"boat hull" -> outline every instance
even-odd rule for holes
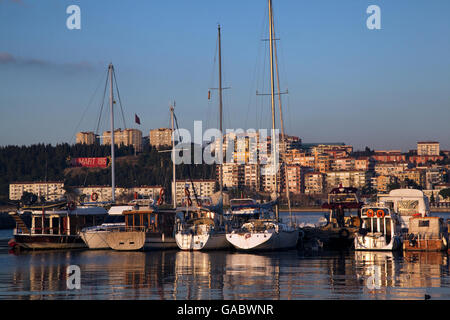
[[[444,239],[420,239],[418,240],[413,241],[407,240],[405,240],[403,244],[403,249],[406,251],[443,251],[447,250],[447,241]]]
[[[80,236],[76,235],[30,235],[18,234],[14,236],[15,242],[20,248],[28,250],[40,250],[63,249],[82,249],[87,248],[86,244],[83,241]]]
[[[133,251],[140,250],[144,247],[145,241],[145,232],[141,231],[128,231],[124,232],[107,232],[105,237],[108,245],[111,249],[119,251]]]
[[[219,250],[231,248],[231,244],[227,240],[226,233],[222,232],[212,233],[196,234],[184,233],[178,232],[175,237],[178,248],[182,250],[190,250],[194,251],[203,250]]]
[[[81,238],[85,243],[89,249],[98,249],[96,250],[105,249],[111,249],[106,240],[106,237],[109,232],[110,231],[97,231],[93,232],[83,231],[79,233]]]
[[[394,236],[389,243],[386,242],[384,237],[378,237],[378,238],[367,236],[363,236],[359,235],[355,236],[354,243],[355,250],[364,251],[392,251],[401,249],[402,245],[401,238],[397,236]]]
[[[228,233],[225,238],[232,244],[235,249],[240,250],[245,250],[266,251],[273,250],[288,249],[295,248],[297,244],[298,238],[298,230],[288,231],[283,231],[277,232],[272,230],[271,232],[266,231],[262,232],[242,233]]]

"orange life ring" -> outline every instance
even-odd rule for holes
[[[98,195],[95,191],[93,194],[92,192],[91,199],[93,201],[97,201],[98,197]]]
[[[68,209],[72,211],[76,209],[76,205],[74,201],[70,201],[68,204]]]
[[[385,214],[384,211],[385,210],[378,209],[376,213],[378,218],[383,218]]]
[[[420,213],[417,213],[413,214],[413,217],[419,217],[422,215]]]
[[[367,213],[367,216],[371,218],[374,217],[375,214],[373,210],[372,209],[368,209],[370,210],[367,210],[366,215]]]

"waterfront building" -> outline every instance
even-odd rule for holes
[[[119,129],[114,130],[114,143],[119,146],[123,145],[126,146],[133,146],[137,153],[142,151],[142,132],[137,129],[127,129],[123,130]],[[111,145],[111,131],[104,131],[103,134],[102,145]]]
[[[177,204],[182,204],[182,199],[186,197],[185,192],[185,188],[187,187],[189,191],[191,199],[195,205],[195,194],[200,197],[212,197],[215,191],[216,180],[212,179],[193,179],[191,184],[191,180],[188,179],[183,181],[176,181],[176,186]],[[195,193],[193,192],[195,187]],[[193,183],[194,189],[192,186]]]
[[[149,142],[151,146],[156,148],[158,149],[162,147],[172,146],[172,129],[168,128],[156,128],[158,129],[154,129],[150,130],[149,135]]]
[[[94,145],[92,144],[98,143],[98,139],[97,134],[96,136],[94,132],[78,132],[76,135],[76,143],[79,144]]]
[[[417,155],[420,156],[439,156],[440,154],[440,146],[439,142],[431,141],[423,141],[421,142],[417,142]]]
[[[366,186],[370,184],[371,180],[371,174],[366,171],[355,171],[349,170],[351,171],[331,171],[326,173],[326,184],[328,189],[336,188],[340,186],[345,187],[353,187],[359,189],[361,189]]]
[[[20,200],[24,192],[34,193],[39,198],[44,197],[46,201],[54,201],[59,199],[63,197],[65,193],[63,181],[49,181],[45,182],[14,182],[9,185],[9,200]]]
[[[326,183],[325,180],[325,174],[324,174],[320,172],[307,172],[309,173],[305,173],[304,179],[304,183],[305,187],[304,192],[306,194],[321,194],[325,192]]]
[[[162,186],[139,186],[126,188],[115,186],[115,197],[118,202],[128,202],[136,197],[141,198],[150,198],[155,200],[158,199]],[[84,202],[93,201],[93,196],[94,192],[97,196],[97,202],[107,202],[112,200],[111,193],[111,186],[76,186],[78,187],[73,187],[74,193],[81,197],[84,195]]]

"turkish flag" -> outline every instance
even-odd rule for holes
[[[140,124],[140,119],[135,113],[135,122],[140,125],[141,123]]]

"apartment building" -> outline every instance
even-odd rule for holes
[[[376,163],[374,169],[376,174],[379,175],[383,175],[387,176],[391,175],[393,176],[397,176],[402,173],[407,169],[408,169],[410,165],[406,162],[387,162],[385,163]]]
[[[354,168],[355,170],[360,171],[373,171],[375,166],[375,160],[371,157],[366,156],[364,157],[359,157],[355,159]]]
[[[222,167],[223,169],[223,183],[224,187],[231,188],[238,188],[245,184],[245,166],[241,164],[233,163],[224,163]],[[217,178],[218,180],[219,176],[217,173]],[[219,168],[218,165],[217,168]]]
[[[119,129],[114,130],[114,141],[115,145],[133,146],[137,152],[142,152],[142,132],[137,129],[127,129],[123,130]],[[103,134],[102,145],[111,145],[111,131],[104,131]]]
[[[440,146],[439,142],[431,141],[423,141],[421,142],[417,142],[417,155],[422,156],[439,156],[440,154]]]
[[[338,158],[331,160],[331,166],[332,170],[337,171],[343,171],[354,170],[355,168],[355,159],[351,157],[340,157],[342,158]]]
[[[341,185],[344,187],[352,187],[360,189],[364,187],[369,184],[370,184],[371,180],[371,174],[366,171],[332,171],[326,173],[326,184],[328,189],[332,189]]]
[[[176,188],[177,204],[181,204],[184,197],[185,199],[185,188],[188,188],[190,195],[192,201],[195,201],[194,189],[195,188],[195,194],[200,197],[210,197],[214,194],[215,190],[216,180],[208,180],[194,179],[191,184],[191,180],[177,181],[176,184]],[[194,186],[194,188],[192,187],[192,183]],[[173,186],[173,181],[172,184]]]
[[[45,182],[14,182],[9,185],[9,200],[20,200],[24,192],[33,193],[39,197],[37,198],[44,197],[46,201],[54,201],[59,199],[63,197],[65,193],[63,181],[49,181]]]
[[[79,144],[83,144],[90,145],[94,144],[98,142],[98,138],[97,135],[94,134],[94,132],[78,132],[76,135],[76,143]]]
[[[249,188],[256,191],[260,191],[261,187],[261,178],[260,165],[258,164],[248,164],[244,165],[244,185]]]
[[[398,178],[393,176],[389,176],[381,175],[380,176],[372,177],[372,187],[380,193],[387,193],[388,191],[388,187],[390,184],[398,182]]]
[[[406,162],[406,155],[401,153],[401,150],[383,150],[379,151],[375,151],[374,155],[372,155],[372,158],[378,163],[385,163],[402,162]]]
[[[159,149],[159,148],[172,145],[172,129],[166,128],[156,128],[158,129],[154,129],[150,130],[149,135],[149,142],[151,146],[156,148]]]
[[[304,186],[305,184],[304,193],[307,194],[320,194],[325,192],[326,187],[325,174],[324,174],[320,172],[307,172],[309,173],[305,173],[304,180]]]
[[[285,172],[284,173],[284,181],[283,186],[286,191],[286,187],[290,193],[298,194],[304,192],[304,178],[305,170],[299,165],[286,165],[284,168]]]

